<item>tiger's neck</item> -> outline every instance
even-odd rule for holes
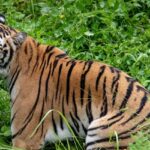
[[[21,84],[24,84],[24,81],[28,81],[29,79],[32,83],[32,80],[38,80],[40,78],[40,74],[44,74],[44,72],[48,72],[50,68],[53,73],[54,71],[54,67],[59,60],[64,56],[66,56],[66,54],[64,52],[57,48],[52,46],[48,46],[46,45],[40,44],[30,37],[28,37],[21,47],[18,49],[10,65],[10,71],[8,79],[9,83],[9,89],[10,93],[14,93],[12,92],[16,90],[12,90],[15,88],[19,89]],[[13,98],[14,100],[15,98],[16,94],[11,94]],[[53,68],[52,66],[53,64]],[[33,82],[34,85],[34,81]]]
[[[16,51],[13,57],[13,59],[11,63],[10,64],[9,77],[10,79],[12,75],[13,76],[14,73],[17,68],[20,68],[22,73],[26,73],[24,74],[30,73],[31,69],[33,71],[35,71],[36,68],[40,67],[40,63],[42,66],[42,59],[44,62],[45,52],[46,51],[48,46],[46,45],[40,44],[33,39],[34,38],[28,37],[24,42],[22,46]]]

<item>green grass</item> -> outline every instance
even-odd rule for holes
[[[8,25],[26,32],[42,43],[56,46],[64,50],[72,57],[77,59],[102,61],[118,68],[126,72],[135,78],[147,88],[150,90],[150,19],[149,21],[150,13],[150,0],[75,0],[27,0],[29,1],[21,0],[0,0],[0,12],[6,15]],[[10,116],[9,97],[7,91],[6,84],[2,78],[0,81],[0,148],[2,144],[9,145],[10,141],[9,121]],[[136,136],[136,144],[130,146],[129,150],[138,150],[140,149],[145,150],[150,149],[149,135],[140,133],[140,135]],[[54,149],[61,150],[65,148],[69,150],[74,145],[69,142],[64,143],[60,142],[54,145],[53,144]]]

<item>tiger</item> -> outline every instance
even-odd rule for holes
[[[26,150],[37,150],[42,148],[47,141],[54,143],[55,141],[69,139],[73,137],[72,132],[77,136],[85,139],[84,149],[89,150],[103,149],[112,150],[116,148],[116,133],[117,133],[120,149],[126,149],[131,142],[135,142],[132,136],[139,131],[148,126],[148,122],[150,115],[150,92],[143,87],[139,82],[124,72],[116,68],[104,63],[90,60],[89,61],[77,60],[71,58],[63,51],[55,46],[42,44],[37,41],[26,33],[13,28],[6,25],[6,20],[4,15],[0,15],[0,73],[6,77],[8,84],[8,89],[10,94],[11,104],[11,130],[13,147],[20,148]],[[65,117],[70,127],[70,129],[62,117],[62,115]]]

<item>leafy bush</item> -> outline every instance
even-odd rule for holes
[[[42,43],[54,45],[63,49],[72,57],[77,59],[102,61],[119,68],[123,70],[141,82],[144,86],[150,90],[150,41],[150,22],[149,18],[150,14],[150,0],[86,0],[31,0],[27,1],[23,0],[1,0],[0,12],[5,14],[9,25],[26,32]],[[9,104],[7,91],[3,82],[1,79],[0,84],[1,89],[0,92],[0,132],[5,133],[8,131],[9,121]],[[138,145],[137,147],[131,146],[131,150],[147,148],[149,146],[149,142],[146,138],[147,146],[137,141]]]

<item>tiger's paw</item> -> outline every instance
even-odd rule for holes
[[[22,150],[39,150],[40,148],[40,147],[36,142],[33,144],[30,143],[30,144],[23,141],[23,140],[18,139],[13,141],[13,146],[14,148],[18,148]]]
[[[17,139],[18,140],[14,140],[13,143],[13,148],[17,148],[25,150],[32,150],[30,148],[23,140]]]

